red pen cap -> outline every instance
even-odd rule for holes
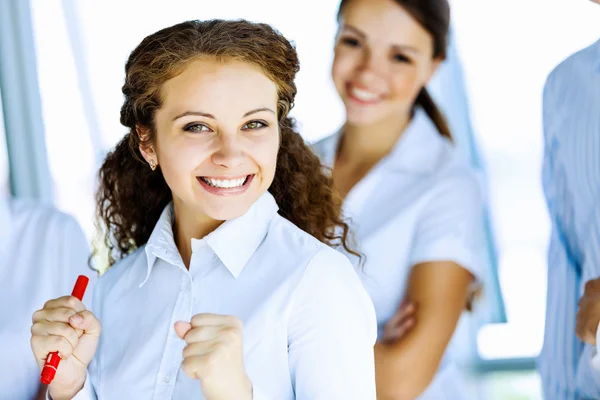
[[[49,353],[42,371],[41,378],[41,383],[48,385],[52,382],[56,373],[59,364],[61,359],[57,352]]]
[[[76,282],[71,295],[77,298],[81,301],[82,301],[85,291],[89,282],[89,278],[88,277],[83,275],[79,275]]]

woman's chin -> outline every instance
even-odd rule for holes
[[[254,202],[248,196],[232,197],[210,196],[214,198],[207,198],[204,195],[202,199],[198,199],[196,208],[202,210],[202,213],[214,220],[225,221],[237,218],[245,214]]]
[[[381,113],[373,112],[377,110],[365,110],[359,111],[347,109],[346,112],[346,122],[350,124],[359,126],[362,125],[369,125],[374,124],[383,119],[380,114]]]
[[[203,204],[203,210],[205,215],[214,220],[221,221],[225,221],[237,218],[245,214],[249,210],[249,205],[237,204]]]

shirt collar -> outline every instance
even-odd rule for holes
[[[440,157],[444,154],[444,150],[450,143],[440,135],[435,125],[423,109],[419,107],[416,110],[412,120],[390,153],[383,161],[386,169],[395,172],[407,172],[422,175],[429,175],[436,171],[440,161]]]
[[[273,217],[279,211],[274,197],[267,191],[253,204],[245,214],[239,217],[225,222],[214,231],[202,239],[192,239],[192,253],[204,245],[208,245],[234,277],[238,277],[249,260],[259,247],[267,233],[269,225]],[[173,206],[171,202],[163,211],[146,245],[145,250],[147,258],[147,271],[145,279],[141,282],[140,288],[148,279],[158,257],[173,265],[185,268],[175,243],[173,232],[173,223],[174,219]]]
[[[392,150],[382,161],[382,167],[392,172],[406,172],[421,175],[427,175],[436,171],[440,158],[444,152],[444,148],[451,143],[440,135],[434,124],[423,109],[419,107],[415,111],[412,120]],[[329,167],[333,166],[337,150],[342,134],[341,130],[324,141],[322,149],[324,164]]]
[[[239,217],[225,222],[217,229],[203,239],[215,253],[232,274],[236,279],[242,271],[244,267],[261,244],[267,234],[269,225],[272,219],[278,211],[278,206],[272,195],[267,191],[251,206],[247,213]],[[192,239],[192,248],[201,244],[202,240]]]
[[[171,202],[165,207],[148,240],[144,249],[147,261],[147,272],[144,280],[139,284],[140,288],[148,280],[157,259],[160,258],[171,264],[186,269],[176,246],[172,229],[174,220],[173,203]]]
[[[9,204],[10,198],[0,197],[0,254],[5,254],[8,244],[10,235],[11,225],[11,216]]]

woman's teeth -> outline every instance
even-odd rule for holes
[[[357,98],[359,100],[367,102],[379,100],[379,96],[378,95],[371,92],[355,88],[356,87],[351,87],[350,91],[353,97]]]
[[[246,182],[247,177],[229,180],[223,179],[215,179],[211,178],[201,177],[203,181],[213,187],[220,188],[233,188],[242,186]]]

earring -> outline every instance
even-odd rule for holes
[[[157,165],[155,161],[154,160],[150,160],[149,163],[151,170],[154,171],[156,169]]]

